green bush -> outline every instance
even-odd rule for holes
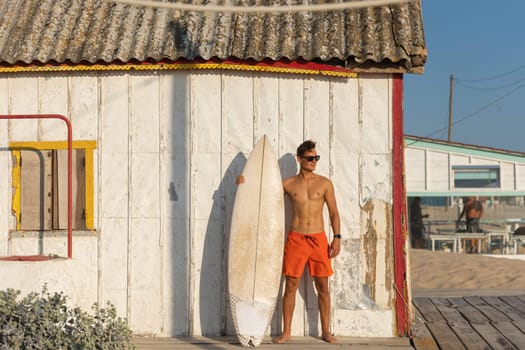
[[[131,331],[127,325],[126,320],[117,316],[115,307],[109,301],[104,309],[95,303],[92,307],[92,315],[78,308],[68,308],[66,304],[66,297],[62,292],[51,294],[45,284],[41,293],[31,293],[19,300],[20,291],[12,289],[5,291],[0,291],[0,350],[35,349],[73,349],[92,350],[133,349],[131,342]]]

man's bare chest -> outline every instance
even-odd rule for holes
[[[320,188],[310,187],[306,187],[300,188],[292,188],[289,194],[291,198],[294,202],[300,203],[309,202],[322,201],[324,197],[324,191]]]

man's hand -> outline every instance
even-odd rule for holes
[[[331,244],[330,247],[330,258],[334,258],[338,255],[339,255],[341,247],[341,239],[333,239]]]
[[[243,175],[239,175],[236,180],[236,184],[238,185],[244,183],[245,181],[244,177]]]

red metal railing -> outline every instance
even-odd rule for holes
[[[68,211],[68,258],[72,259],[72,126],[70,121],[65,116],[57,114],[36,114],[34,115],[0,115],[0,120],[5,119],[59,119],[65,122],[67,127],[68,158]],[[25,259],[19,256],[17,260],[36,260],[33,258],[29,259]]]

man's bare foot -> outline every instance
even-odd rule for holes
[[[337,341],[337,339],[333,336],[331,334],[327,333],[322,335],[321,339],[328,343],[336,343]]]
[[[284,333],[279,337],[274,339],[273,342],[279,344],[285,343],[286,341],[290,339],[290,334]]]

